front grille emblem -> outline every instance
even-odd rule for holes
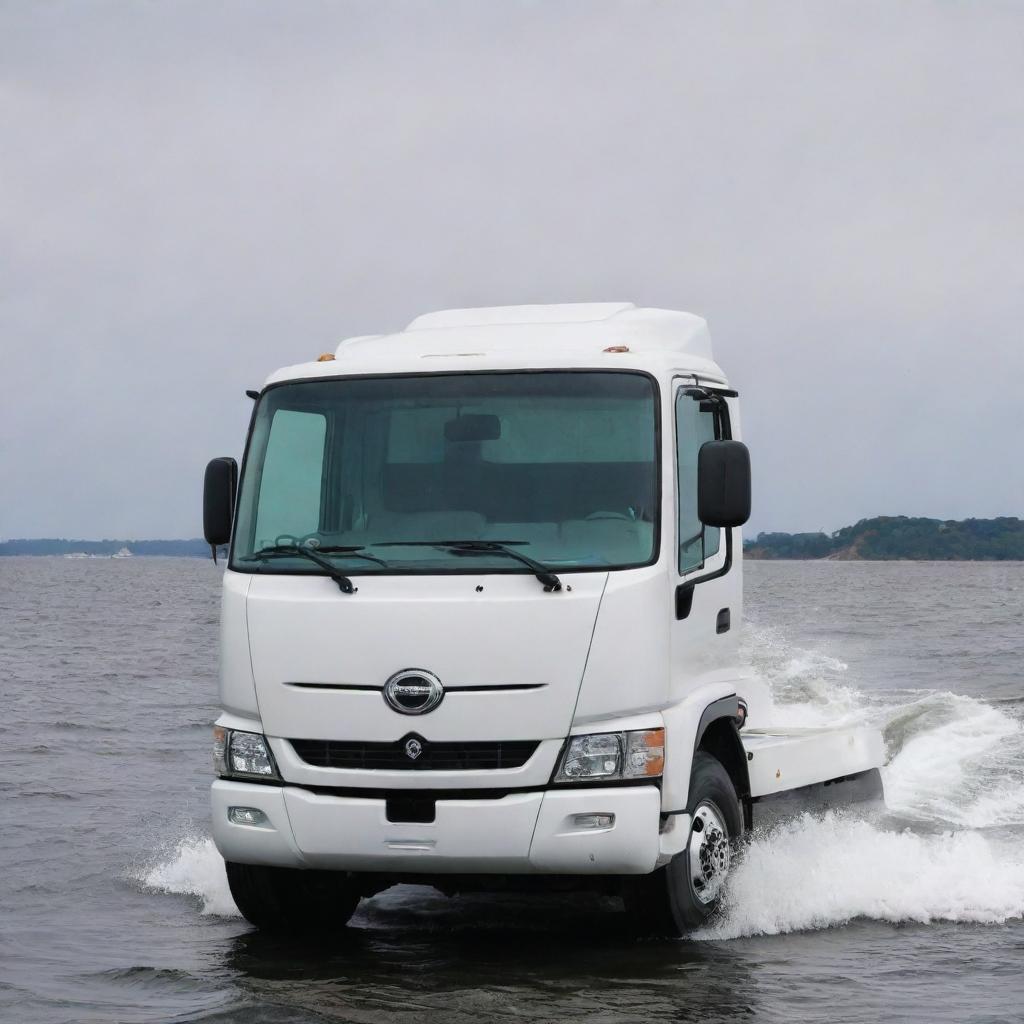
[[[396,673],[387,680],[382,691],[384,699],[391,708],[399,713],[407,715],[421,715],[430,712],[440,704],[444,696],[444,689],[439,679],[432,673],[419,669],[407,669]]]
[[[423,751],[423,745],[417,738],[409,738],[404,745],[404,750],[407,757],[412,760],[418,759]]]

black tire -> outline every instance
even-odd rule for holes
[[[715,891],[707,889],[702,893],[691,869],[690,843],[665,866],[649,875],[638,878],[625,894],[625,901],[635,929],[643,934],[678,937],[706,923],[716,912],[720,904],[721,884],[727,874],[730,852],[742,834],[742,815],[736,791],[725,768],[716,758],[704,751],[697,751],[693,759],[687,809],[691,817],[691,837],[705,829],[697,824],[704,814],[709,822],[705,844],[709,860],[713,860],[717,869],[710,872]],[[722,839],[714,838],[724,830]]]
[[[267,931],[316,932],[343,927],[351,918],[361,898],[361,892],[350,875],[342,872],[303,870],[244,864],[226,861],[226,870],[231,894],[242,915],[254,926]]]

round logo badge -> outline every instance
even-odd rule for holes
[[[409,715],[420,715],[430,712],[440,704],[444,695],[444,689],[439,679],[432,673],[419,669],[406,669],[392,675],[386,682],[382,692],[385,701],[391,708],[399,713]]]

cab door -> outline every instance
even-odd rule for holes
[[[676,519],[675,526],[675,567],[669,578],[673,580],[673,607],[672,630],[673,687],[677,695],[718,678],[726,679],[735,675],[738,655],[738,635],[742,612],[741,531],[733,528],[730,558],[727,530],[703,525],[697,517],[697,466],[699,449],[707,441],[734,439],[733,424],[737,416],[735,393],[684,378],[674,379],[675,478]]]

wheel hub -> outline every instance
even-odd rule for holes
[[[701,803],[695,811],[692,818],[688,843],[688,854],[691,884],[695,896],[702,904],[709,904],[717,897],[727,875],[730,862],[730,851],[728,833],[723,818],[717,808],[708,803]]]

